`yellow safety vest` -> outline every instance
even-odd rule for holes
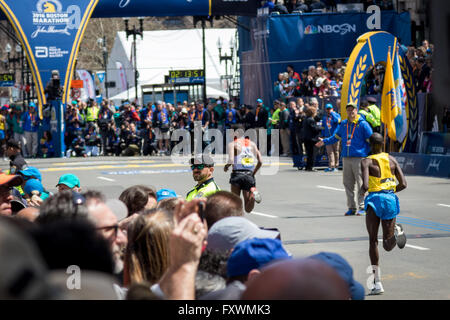
[[[203,183],[195,187],[195,188],[188,192],[186,199],[188,201],[198,198],[206,197],[213,194],[218,191],[220,191],[220,189],[214,181],[212,177],[211,179],[209,179]]]
[[[369,187],[368,192],[373,192],[386,191],[391,190],[395,192],[396,186],[395,178],[391,171],[389,161],[389,153],[380,153],[368,156],[369,159],[373,159],[377,161],[379,165],[381,173],[380,177],[374,177],[369,175]]]
[[[86,121],[90,122],[98,119],[98,115],[100,110],[98,107],[94,106],[95,107],[91,107],[87,108],[86,113]]]

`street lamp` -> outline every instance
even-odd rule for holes
[[[135,25],[133,25],[133,29],[129,29],[129,18],[124,18],[125,28],[127,39],[131,34],[133,37],[133,46],[134,58],[135,80],[135,98],[137,101],[138,97],[138,80],[139,74],[137,68],[136,39],[137,35],[141,36],[141,39],[143,39],[143,19],[141,16],[139,19],[139,29],[137,29]]]
[[[98,38],[97,41],[98,45],[102,48],[103,52],[103,64],[105,72],[105,76],[104,83],[105,87],[106,99],[109,99],[108,90],[108,84],[107,67],[108,53],[106,43],[106,38],[104,35],[103,38]]]
[[[228,95],[230,96],[229,80],[228,69],[228,62],[229,60],[232,65],[235,43],[233,38],[231,38],[229,43],[230,47],[230,55],[225,54],[227,53],[222,54],[222,43],[220,39],[221,38],[218,38],[217,43],[217,47],[219,51],[219,59],[221,64],[223,60],[224,62],[225,60],[225,75],[227,86]]]

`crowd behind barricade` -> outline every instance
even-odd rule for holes
[[[10,141],[7,152],[12,158],[10,174],[0,173],[0,266],[3,272],[0,282],[0,299],[79,300],[159,300],[164,299],[211,300],[340,299],[364,299],[364,287],[353,278],[353,269],[341,255],[330,252],[319,252],[311,256],[293,257],[284,247],[281,241],[282,233],[277,229],[260,227],[246,218],[242,199],[233,193],[217,189],[205,197],[185,200],[170,189],[159,189],[146,185],[135,185],[124,189],[118,198],[108,198],[100,191],[86,190],[78,177],[70,173],[59,176],[54,194],[43,187],[40,170],[31,166],[17,156],[21,149]],[[193,169],[193,178],[197,181],[195,172],[212,172],[212,168]]]
[[[263,7],[269,8],[270,12],[275,12],[281,14],[303,13],[318,12],[336,12],[338,4],[345,4],[362,3],[364,6],[365,11],[369,6],[374,5],[379,6],[381,10],[395,10],[394,4],[392,0],[330,0],[285,0],[281,1],[275,0],[269,0],[264,2]]]
[[[273,105],[258,98],[254,105],[241,105],[223,98],[207,100],[206,104],[202,101],[185,101],[174,104],[159,101],[142,106],[133,102],[125,101],[119,106],[115,106],[106,99],[99,104],[91,98],[87,101],[74,100],[65,108],[65,132],[64,141],[67,157],[77,156],[82,157],[105,155],[123,156],[154,155],[169,155],[176,142],[171,141],[171,133],[178,128],[190,131],[191,149],[193,151],[195,122],[200,122],[204,136],[203,148],[210,143],[211,139],[208,134],[208,129],[219,129],[225,138],[225,129],[267,129],[267,154],[271,155],[275,151],[279,151],[282,156],[301,156],[312,149],[306,146],[305,140],[317,140],[318,135],[324,137],[327,111],[330,103],[335,112],[339,113],[340,97],[346,65],[342,59],[333,59],[323,63],[319,61],[298,73],[291,64],[287,67],[286,72],[279,73],[278,79],[274,84],[274,100]],[[50,117],[39,118],[36,105],[32,102],[28,106],[10,105],[3,105],[0,112],[0,140],[2,145],[0,151],[3,156],[7,141],[12,138],[21,143],[22,155],[26,158],[56,156],[49,124],[44,122]],[[419,48],[400,46],[405,53],[413,69],[417,92],[432,92],[432,58],[433,46],[426,39]],[[361,97],[380,94],[382,90],[384,71],[383,65],[376,65],[366,74],[361,92]],[[315,110],[316,123],[314,127],[305,127],[309,107]],[[279,129],[280,150],[275,150],[276,142],[271,140],[271,129]]]

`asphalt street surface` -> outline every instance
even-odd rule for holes
[[[274,227],[279,229],[284,246],[295,257],[303,257],[323,251],[329,251],[341,254],[353,268],[355,279],[365,286],[370,275],[367,270],[370,266],[368,251],[368,237],[365,225],[365,216],[343,216],[347,209],[344,189],[342,183],[342,171],[335,173],[297,171],[293,166],[290,158],[272,159],[272,167],[264,166],[265,174],[258,173],[256,179],[257,186],[263,197],[262,203],[255,206],[255,210],[246,216],[261,227]],[[381,277],[385,293],[378,296],[366,296],[366,300],[431,299],[450,299],[450,210],[450,180],[417,176],[407,176],[408,188],[398,194],[400,200],[401,212],[397,221],[403,225],[408,239],[406,247],[401,250],[397,247],[390,252],[383,251],[380,228],[379,234],[379,245]],[[80,179],[83,190],[94,189],[102,191],[109,198],[117,198],[125,188],[138,184],[152,185],[157,189],[170,187],[183,197],[195,184],[189,167],[182,163],[173,163],[170,157],[98,157],[94,158],[47,159],[27,160],[29,164],[40,169],[43,176],[43,184],[49,190],[55,192],[59,176],[65,173],[75,173]],[[223,163],[215,166],[214,178],[221,189],[230,191],[229,174],[223,171]],[[0,167],[7,170],[10,161],[2,161]]]

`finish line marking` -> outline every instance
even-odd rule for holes
[[[326,189],[330,190],[341,191],[345,191],[345,189],[331,187],[325,186],[317,185],[318,188]]]

